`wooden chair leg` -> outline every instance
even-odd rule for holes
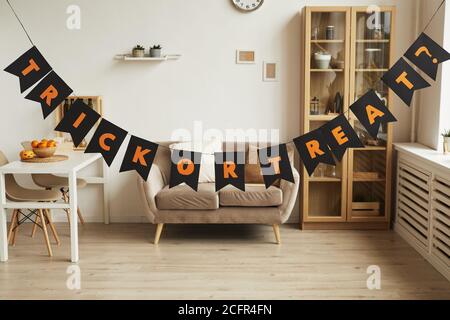
[[[80,221],[81,225],[85,225],[83,224],[85,223],[80,210],[81,209],[77,208],[77,214]]]
[[[279,225],[275,224],[273,225],[273,229],[275,236],[276,242],[277,244],[281,244],[281,237],[280,232]]]
[[[49,256],[51,257],[53,256],[51,246],[48,235],[46,224],[44,216],[43,211],[42,209],[38,209],[39,214],[41,221],[41,223],[44,234],[45,239],[48,252]]]
[[[158,223],[156,227],[156,231],[155,236],[154,243],[156,246],[159,242],[160,238],[163,228],[164,224],[162,223]]]
[[[53,236],[58,246],[60,245],[60,240],[55,227],[53,223],[51,215],[50,210],[46,209],[44,209],[45,214],[47,218],[49,226],[50,226]]]
[[[18,213],[16,209],[14,209],[13,212],[11,219],[10,226],[9,228],[7,240],[10,245],[10,243],[12,234],[16,221],[16,217]]]
[[[12,242],[12,246],[15,246],[16,244],[16,240],[19,229],[19,218],[20,210],[17,209],[17,212],[15,220],[15,224],[14,228],[15,228],[13,232],[11,242]]]
[[[34,238],[36,231],[37,227],[37,223],[38,224],[40,219],[38,214],[36,214],[35,220],[32,228],[31,237]]]

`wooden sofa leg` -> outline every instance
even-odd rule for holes
[[[158,225],[157,223],[155,236],[154,243],[155,245],[159,243],[160,238],[163,228],[164,224],[163,223],[159,223]]]
[[[277,244],[281,244],[281,239],[279,225],[275,224],[273,226],[273,232],[274,230],[275,237]]]

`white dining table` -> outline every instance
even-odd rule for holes
[[[0,205],[0,261],[5,262],[8,260],[7,221],[7,209],[37,209],[41,208],[52,209],[70,209],[71,221],[78,222],[77,213],[78,204],[77,191],[77,176],[80,171],[98,161],[103,161],[100,154],[87,154],[83,152],[70,152],[66,154],[69,158],[65,161],[46,163],[28,163],[20,161],[14,161],[0,167],[0,194],[1,198]],[[48,203],[38,202],[14,202],[7,199],[5,187],[5,174],[44,174],[67,175],[69,180],[69,203],[61,202]],[[78,235],[78,223],[70,223],[71,252],[71,262],[79,262]],[[105,170],[103,170],[102,176],[105,177]],[[64,154],[62,151],[57,154]]]

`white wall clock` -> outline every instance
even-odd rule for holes
[[[243,11],[248,12],[253,11],[261,7],[262,3],[263,5],[264,0],[232,0],[232,1],[236,8],[237,8]]]

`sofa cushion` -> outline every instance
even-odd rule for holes
[[[156,196],[156,205],[159,210],[207,210],[218,209],[219,205],[219,201],[217,192],[215,192],[215,183],[202,183],[198,185],[198,190],[197,192],[193,190],[188,186],[184,184],[171,188],[167,186],[160,191]]]
[[[245,187],[245,192],[237,189],[231,186],[228,186],[219,191],[219,202],[221,206],[229,206],[252,207],[269,207],[278,206],[282,204],[282,191],[279,187],[272,186],[266,189],[264,185],[248,185],[248,183]]]

